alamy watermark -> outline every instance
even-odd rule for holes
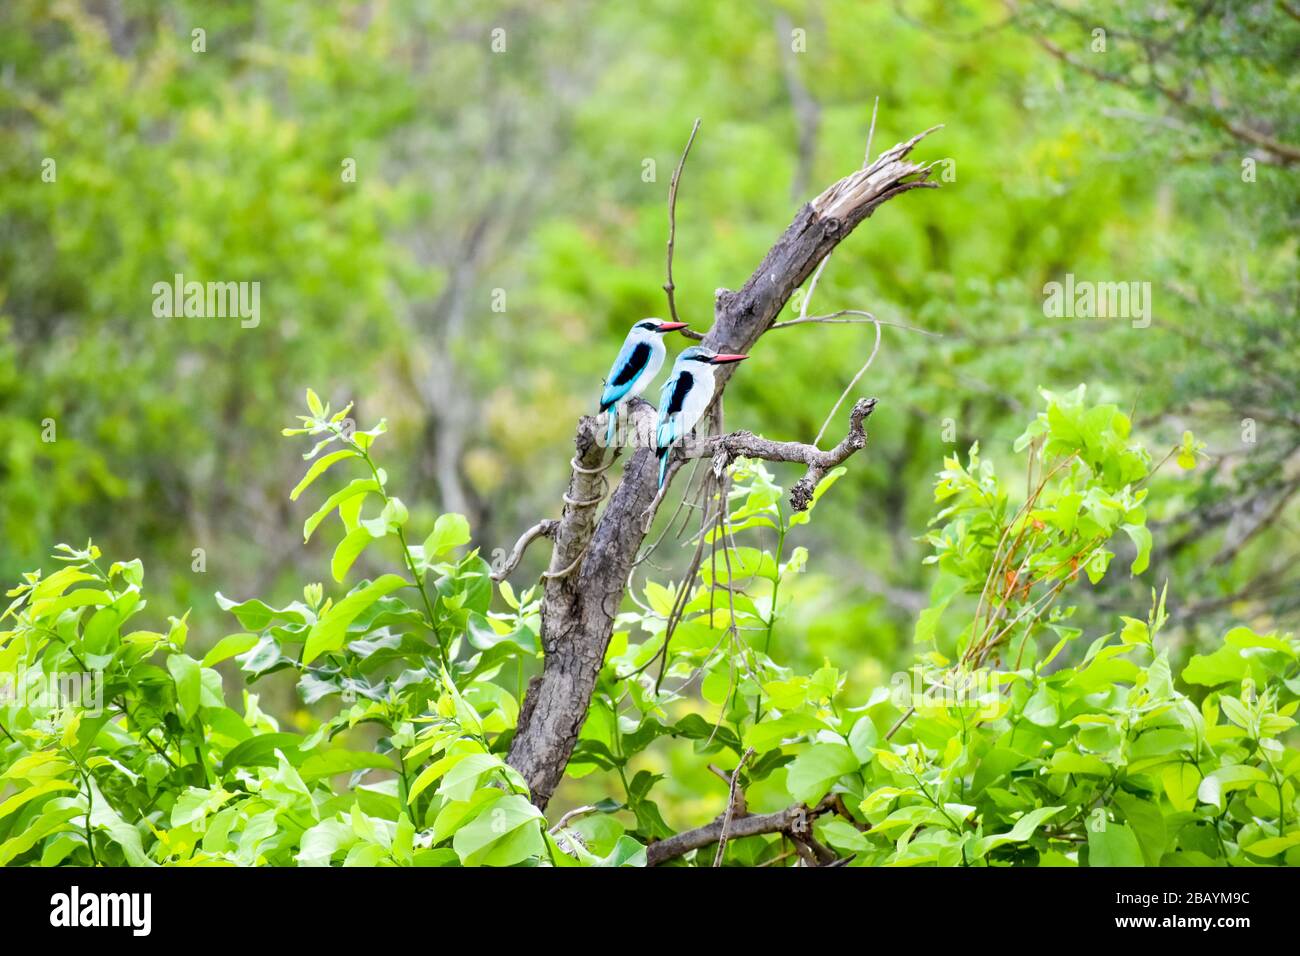
[[[79,885],[72,885],[67,893],[55,893],[50,899],[51,910],[49,920],[51,927],[62,928],[90,927],[95,928],[110,927],[129,928],[136,937],[149,936],[151,931],[152,895],[147,892],[81,892]]]
[[[1152,295],[1150,282],[1129,281],[1103,282],[1076,279],[1073,273],[1067,273],[1064,282],[1050,281],[1043,286],[1044,303],[1042,308],[1047,318],[1131,318],[1133,328],[1147,328],[1151,323]]]
[[[104,705],[104,688],[103,671],[75,672],[77,673],[28,675],[17,687],[11,674],[0,675],[0,705],[17,703],[29,708],[46,708],[58,710],[74,707],[88,717],[102,716]]]
[[[953,669],[937,672],[922,673],[918,668],[908,671],[895,673],[890,681],[890,698],[895,707],[903,711],[936,707],[951,708],[978,705],[976,716],[985,719],[992,719],[1002,714],[1002,703],[999,692],[998,676],[986,669],[969,672]]]
[[[260,281],[202,282],[185,280],[183,274],[176,273],[172,282],[155,282],[151,289],[154,298],[152,310],[155,317],[162,318],[194,317],[207,318],[239,317],[241,328],[256,328],[260,322]]]

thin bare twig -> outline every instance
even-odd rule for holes
[[[884,736],[884,739],[888,740],[892,738],[909,718],[915,713],[915,706],[910,706],[898,719],[891,727]]]
[[[806,316],[773,324],[768,331],[812,323],[823,324],[860,324],[875,323],[881,326],[901,329],[936,338],[943,338],[945,334],[904,324],[877,319],[872,313],[862,310],[844,309],[822,315]],[[842,318],[845,316],[853,316],[859,318]]]
[[[598,808],[592,805],[586,805],[572,809],[565,813],[555,825],[549,829],[549,833],[553,835],[559,832],[573,820],[593,813],[598,812]]]
[[[738,786],[741,772],[748,761],[754,754],[754,750],[751,746],[744,752],[730,778],[728,804],[724,815],[713,866],[718,868],[722,865],[728,838],[728,833],[734,814],[738,811],[743,814],[746,810],[744,803],[744,795],[738,790]]]
[[[854,388],[873,362],[878,352],[881,341],[881,323],[873,317],[872,321],[875,327],[875,341],[871,352],[867,360],[843,391],[833,406],[813,442],[813,447],[817,447],[843,401]]]
[[[520,537],[501,568],[493,570],[490,576],[495,581],[499,582],[505,579],[516,568],[528,546],[539,537],[552,537],[560,522],[555,519],[546,519],[539,522],[530,528]]]
[[[871,148],[875,130],[879,100],[879,95],[874,100],[872,115],[866,143],[863,167],[869,166],[871,161]]]
[[[801,303],[799,319],[787,322],[775,323],[768,330],[807,321],[807,311],[821,275],[832,257],[829,253],[818,265],[809,282],[808,289]]]
[[[675,207],[680,177],[690,150],[701,123],[701,119],[696,118],[687,143],[671,179],[668,200],[669,224],[669,234],[667,243],[666,281],[663,287],[666,295],[672,321],[680,321],[675,302],[675,284],[673,278],[673,259],[675,243]],[[683,329],[681,334],[689,334],[691,338],[703,339],[702,334],[689,329]]]

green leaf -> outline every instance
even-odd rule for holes
[[[1124,626],[1120,635],[1121,641],[1126,644],[1148,644],[1152,641],[1147,622],[1127,616],[1121,616]]]
[[[407,805],[413,805],[421,793],[437,780],[441,778],[449,766],[460,760],[466,759],[464,754],[453,754],[436,761],[422,771],[410,786],[407,797]]]
[[[0,780],[27,781],[34,783],[44,780],[68,774],[73,770],[74,764],[54,751],[44,750],[31,752],[16,760],[0,776]]]
[[[474,792],[467,801],[447,801],[438,812],[433,828],[433,842],[438,843],[447,839],[481,813],[492,803],[504,797],[506,792],[493,788],[484,788]]]
[[[77,786],[67,781],[59,780],[48,780],[42,783],[22,791],[0,803],[0,820],[30,801],[55,791],[66,790],[78,790]]]
[[[1034,725],[1042,727],[1055,727],[1059,719],[1059,712],[1056,693],[1045,684],[1040,684],[1034,693],[1026,703],[1023,712],[1024,718]]]
[[[1195,805],[1201,776],[1195,765],[1188,763],[1178,763],[1166,767],[1161,774],[1161,780],[1166,794],[1176,810],[1184,812],[1192,810]]]
[[[292,665],[292,661],[281,653],[280,646],[274,637],[267,635],[262,637],[254,647],[238,656],[241,672],[254,679],[278,669]]]
[[[67,566],[42,579],[31,591],[30,599],[33,603],[60,596],[73,584],[83,581],[95,579],[95,575],[87,572],[76,566]]]
[[[93,799],[93,808],[90,815],[92,827],[107,832],[110,838],[121,848],[128,863],[133,866],[156,866],[155,862],[148,857],[143,850],[141,834],[135,827],[125,821],[105,798],[92,777],[90,781],[90,788]]]
[[[482,614],[487,612],[491,602],[493,591],[493,584],[491,578],[491,568],[481,556],[477,556],[465,562],[453,578],[441,578],[436,583],[438,593],[456,598],[460,609],[468,613],[476,612]],[[447,604],[447,597],[442,600]]]
[[[390,497],[385,503],[380,515],[375,519],[361,520],[357,523],[368,529],[373,537],[378,538],[398,532],[409,518],[409,513],[404,504],[397,497]]]
[[[433,530],[425,540],[423,547],[426,559],[431,560],[469,542],[471,538],[469,522],[464,516],[456,513],[442,514],[437,520]]]
[[[354,591],[324,614],[312,627],[307,637],[302,659],[303,664],[309,663],[321,654],[338,650],[345,644],[347,626],[361,613],[381,597],[410,584],[402,576],[394,574],[386,574],[369,584]]]
[[[202,667],[210,667],[215,664],[248,651],[258,644],[259,638],[257,634],[249,633],[237,633],[225,636],[205,654],[202,663]]]
[[[207,816],[217,811],[233,794],[219,788],[212,790],[194,787],[189,787],[177,797],[171,811],[170,819],[172,827],[178,827],[205,820]]]
[[[824,728],[826,723],[809,714],[796,712],[765,720],[749,728],[745,733],[744,746],[751,748],[761,754],[780,745],[785,739],[795,737]]]
[[[241,602],[234,601],[217,592],[215,598],[220,608],[233,614],[247,631],[260,631],[276,620],[282,620],[297,624],[306,623],[306,618],[301,611],[292,606],[280,609],[273,608],[256,598]]]
[[[543,819],[541,812],[522,795],[510,794],[498,800],[467,824],[456,831],[452,845],[464,865],[510,865],[544,852],[544,842],[541,836],[540,823]],[[523,835],[522,840],[516,837],[520,831]]]
[[[972,859],[980,859],[994,848],[1010,843],[1022,843],[1028,840],[1043,822],[1065,808],[1064,806],[1049,806],[1035,809],[1026,813],[1017,820],[1010,831],[983,837],[975,840],[971,845],[970,854]]]
[[[527,655],[534,656],[539,652],[537,641],[532,632],[526,628],[520,628],[504,633],[497,632],[483,614],[476,612],[469,614],[465,636],[470,645],[481,652],[504,646],[503,650],[513,647]]]
[[[1225,807],[1225,797],[1230,791],[1250,786],[1256,782],[1267,779],[1266,775],[1259,767],[1238,764],[1220,767],[1205,776],[1198,787],[1197,796],[1201,802],[1217,806],[1222,811]]]
[[[294,859],[300,867],[318,867],[329,866],[334,854],[353,845],[357,839],[350,822],[334,816],[321,821],[304,832],[301,839],[299,852]]]
[[[325,501],[304,523],[304,541],[309,540],[313,532],[332,511],[346,502],[359,496],[372,493],[381,494],[383,489],[373,477],[363,479],[355,479],[342,489],[330,495]]]
[[[1089,863],[1090,867],[1143,867],[1145,862],[1138,839],[1130,828],[1123,824],[1105,821],[1100,829],[1093,829],[1090,823],[1088,831]]]
[[[172,654],[166,659],[167,668],[173,678],[176,688],[179,717],[183,723],[188,723],[198,712],[202,682],[202,669],[199,662],[184,654]]]
[[[1070,750],[1057,750],[1052,756],[1047,772],[1051,774],[1061,774],[1090,775],[1102,777],[1109,777],[1112,770],[1101,758],[1093,754],[1083,754]]]
[[[1216,686],[1223,683],[1240,681],[1248,672],[1248,666],[1245,660],[1234,647],[1224,646],[1207,655],[1194,654],[1182,672],[1182,678],[1185,682],[1205,686]]]
[[[608,855],[601,861],[600,865],[608,867],[642,867],[646,865],[646,847],[628,835],[621,835],[617,840],[614,847]]]
[[[346,534],[335,549],[331,562],[331,573],[335,580],[341,583],[357,558],[374,538],[370,529],[364,526],[358,526]]]
[[[140,595],[138,591],[132,590],[121,595],[111,604],[95,612],[83,630],[83,642],[85,650],[88,654],[97,655],[111,653],[119,636],[121,624],[133,611],[140,602]]]
[[[1158,806],[1150,800],[1143,799],[1120,789],[1114,793],[1113,801],[1123,812],[1126,824],[1131,828],[1140,845],[1145,864],[1152,867],[1159,866],[1167,844],[1167,830],[1164,818]]]
[[[31,849],[36,843],[57,832],[74,830],[75,826],[71,822],[74,817],[84,819],[84,811],[78,806],[57,806],[57,801],[52,801],[51,806],[47,808],[21,832],[0,844],[0,866],[6,866],[15,858]],[[42,866],[48,865],[42,858]]]
[[[854,753],[847,745],[832,743],[817,743],[798,755],[788,768],[787,777],[787,787],[793,799],[806,804],[811,804],[821,799],[839,777],[857,770],[862,765]]]
[[[296,501],[301,494],[305,490],[333,464],[343,459],[357,457],[356,453],[348,448],[327,455],[314,461],[298,484],[292,490],[289,497],[291,501]]]
[[[310,781],[339,774],[348,773],[369,769],[378,769],[395,772],[399,769],[391,758],[383,754],[371,752],[342,750],[331,750],[321,753],[314,753],[306,757],[299,768],[299,772],[304,781]]]
[[[923,609],[918,616],[914,630],[913,643],[918,645],[929,644],[935,640],[937,626],[945,611],[948,602],[944,601],[941,605]]]
[[[839,818],[832,818],[819,823],[817,829],[819,833],[829,845],[847,853],[861,853],[870,851],[871,845],[865,834],[861,832],[847,821]]]
[[[93,588],[81,588],[63,596],[39,601],[33,601],[31,605],[32,617],[38,619],[54,619],[64,611],[71,608],[89,606],[105,606],[114,602],[114,595],[107,591]]]
[[[1133,524],[1124,524],[1120,527],[1126,533],[1136,546],[1137,552],[1131,567],[1131,574],[1135,575],[1140,574],[1148,568],[1153,541],[1151,532],[1144,526]]]
[[[1252,855],[1264,858],[1272,857],[1293,847],[1300,846],[1300,830],[1285,836],[1265,838],[1250,844],[1244,848]]]
[[[1251,722],[1251,715],[1249,709],[1239,700],[1226,694],[1219,697],[1219,703],[1224,713],[1232,723],[1244,729],[1249,729]]]
[[[301,759],[299,746],[303,741],[298,735],[279,732],[258,735],[242,742],[230,750],[222,760],[221,769],[222,776],[229,774],[234,768],[256,766],[275,767],[278,763],[276,751],[282,752],[289,761],[296,761]]]
[[[466,800],[476,787],[482,775],[502,766],[502,759],[493,754],[478,753],[469,755],[448,769],[439,786],[438,793],[453,800]]]
[[[863,764],[870,762],[874,749],[878,742],[879,734],[870,716],[863,716],[853,725],[848,738],[849,745],[858,760]]]

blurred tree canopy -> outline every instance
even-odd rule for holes
[[[677,200],[676,296],[683,319],[707,328],[715,287],[738,285],[804,200],[861,163],[876,98],[875,151],[942,122],[928,144],[944,193],[888,207],[834,256],[817,287],[815,312],[856,308],[939,337],[886,326],[880,353],[857,391],[880,399],[868,452],[855,462],[815,529],[819,558],[798,580],[801,652],[813,664],[828,655],[868,685],[907,648],[930,582],[920,564],[933,473],[974,441],[1000,461],[1044,389],[1078,385],[1129,410],[1152,448],[1175,446],[1186,427],[1207,439],[1208,469],[1164,478],[1152,524],[1165,530],[1144,584],[1102,584],[1091,597],[1098,614],[1169,577],[1171,622],[1189,647],[1243,618],[1261,631],[1297,621],[1300,371],[1296,263],[1300,23],[1288,2],[1044,3],[664,2],[649,8],[597,3],[189,2],[9,0],[0,14],[0,573],[12,580],[64,539],[140,556],[200,629],[218,615],[212,592],[274,594],[304,559],[297,513],[283,498],[302,466],[274,436],[308,384],[391,421],[396,469],[414,507],[467,513],[485,555],[510,546],[521,528],[556,509],[576,414],[592,410],[608,360],[632,320],[662,314],[667,183],[695,116],[704,119]],[[871,326],[806,324],[764,342],[732,387],[726,425],[807,442],[872,347]],[[261,320],[155,317],[152,287],[179,274],[191,281],[260,282]],[[1150,319],[1047,316],[1046,284],[1078,280],[1149,284]]]

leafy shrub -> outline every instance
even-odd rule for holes
[[[306,519],[304,537],[335,513],[346,531],[330,565],[340,583],[363,548],[385,539],[396,543],[405,572],[358,582],[338,601],[325,597],[322,584],[307,585],[302,599],[279,609],[256,599],[237,602],[217,596],[244,629],[219,641],[201,660],[186,653],[186,622],[174,618],[169,632],[130,631],[123,625],[144,608],[139,562],[100,569],[98,548],[59,549],[65,567],[47,577],[33,572],[11,593],[14,629],[3,633],[0,668],[16,692],[4,710],[3,780],[18,792],[0,807],[0,857],[5,861],[90,864],[215,863],[290,865],[509,864],[546,857],[552,846],[518,776],[491,745],[518,717],[516,697],[490,680],[513,656],[535,653],[535,639],[523,624],[537,613],[526,597],[507,615],[484,617],[492,594],[487,565],[475,552],[453,557],[469,540],[468,524],[456,514],[441,517],[421,546],[407,545],[407,512],[369,453],[384,426],[353,433],[344,411],[332,416],[311,392],[303,428],[287,430],[319,438],[294,499],[326,471],[347,461],[362,472]],[[215,664],[233,657],[250,682],[284,668],[297,669],[299,693],[308,704],[338,696],[342,709],[306,735],[283,732],[246,692],[241,712],[228,706]],[[71,706],[46,679],[59,674],[101,674],[103,706]],[[375,748],[364,751],[334,745],[337,738],[361,724],[375,724],[384,733]],[[447,652],[463,645],[470,651],[448,665]]]
[[[1143,572],[1153,543],[1146,525],[1146,484],[1159,464],[1129,438],[1129,419],[1112,405],[1088,405],[1082,391],[1053,397],[1016,445],[1029,456],[1027,491],[1019,505],[980,451],[945,461],[934,492],[940,509],[927,536],[938,572],[931,606],[918,617],[914,667],[856,704],[844,700],[846,675],[829,663],[806,675],[778,663],[773,639],[789,611],[790,578],[807,565],[807,549],[787,546],[812,512],[788,512],[773,478],[759,463],[739,462],[724,487],[727,521],[699,528],[700,574],[671,588],[651,581],[620,617],[569,772],[575,778],[605,772],[619,792],[551,830],[504,756],[518,719],[523,675],[539,659],[539,600],[500,584],[505,612],[491,612],[492,582],[463,517],[443,514],[418,546],[408,540],[409,514],[371,454],[384,424],[362,432],[308,392],[308,416],[286,434],[315,438],[295,500],[331,469],[355,470],[304,522],[306,539],[336,520],[341,532],[329,569],[341,586],[366,548],[390,548],[399,570],[355,583],[336,601],[315,583],[287,607],[217,597],[241,626],[198,659],[187,652],[187,618],[170,618],[167,631],[130,630],[127,623],[145,608],[140,562],[101,564],[98,548],[58,547],[59,571],[29,573],[13,591],[0,638],[0,861],[19,864],[458,865],[641,865],[649,843],[672,835],[653,796],[662,779],[642,756],[667,736],[736,767],[731,790],[754,811],[801,805],[810,829],[746,836],[727,842],[722,858],[734,864],[785,862],[806,855],[864,865],[1124,865],[1300,863],[1299,752],[1283,743],[1299,701],[1296,640],[1236,627],[1215,652],[1192,656],[1175,679],[1169,648],[1158,640],[1167,619],[1164,594],[1153,594],[1149,612],[1087,642],[1059,599],[1071,587],[1111,575],[1119,541],[1134,550],[1129,573]],[[238,708],[229,705],[216,664],[234,659],[249,682],[291,669],[306,704],[337,703],[337,711],[305,734],[284,732],[246,690]],[[65,675],[94,678],[96,700],[68,700]],[[1190,468],[1199,449],[1190,435],[1168,457]],[[672,858],[708,865],[713,848]],[[374,746],[358,747],[363,725],[379,731]],[[840,472],[818,486],[814,506]]]

